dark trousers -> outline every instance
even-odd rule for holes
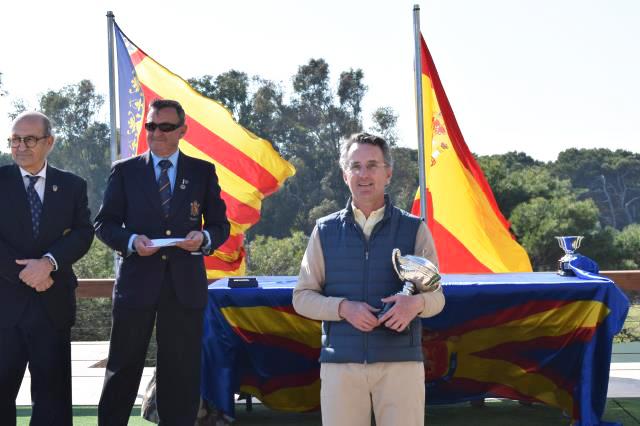
[[[140,383],[146,354],[154,323],[156,324],[156,338],[158,347],[156,367],[156,393],[159,418],[161,426],[194,426],[199,405],[200,391],[201,343],[203,323],[203,309],[193,309],[182,306],[178,301],[169,277],[162,284],[161,295],[157,306],[148,308],[130,308],[114,305],[110,345],[105,379],[98,409],[98,422],[100,426],[122,426],[127,425]]]
[[[40,300],[35,295],[29,302],[16,326],[0,329],[0,425],[9,426],[16,424],[16,407],[15,402],[28,362],[31,378],[31,392],[32,406],[31,425],[72,426],[70,328],[58,329],[54,328]]]

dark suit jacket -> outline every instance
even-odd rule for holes
[[[33,235],[30,210],[28,204],[26,191],[19,167],[16,164],[0,167],[0,195],[3,201],[0,211],[0,327],[9,327],[15,325],[28,301],[32,297],[40,298],[54,325],[59,328],[72,326],[75,320],[75,291],[77,280],[71,265],[81,258],[89,249],[93,238],[93,234],[88,206],[86,181],[70,172],[60,170],[48,165],[47,169],[42,216],[37,240]],[[15,263],[16,259],[40,258],[49,251],[56,260],[59,270],[51,274],[54,284],[46,292],[38,293],[21,281],[17,276],[23,267]]]
[[[202,308],[206,305],[207,278],[202,253],[195,255],[176,247],[162,248],[152,256],[143,257],[135,253],[127,256],[129,240],[132,234],[145,235],[151,239],[184,237],[192,230],[207,229],[211,238],[211,252],[219,246],[228,238],[230,226],[226,216],[225,202],[220,198],[220,188],[213,164],[179,153],[176,178],[171,201],[169,218],[165,220],[160,203],[160,197],[154,171],[151,155],[147,153],[118,162],[113,165],[104,196],[104,201],[94,223],[97,235],[104,243],[124,256],[114,288],[114,305],[133,307],[149,307],[157,302],[165,273],[169,271],[178,299],[185,307]]]

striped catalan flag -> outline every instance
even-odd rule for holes
[[[148,105],[153,99],[172,99],[181,103],[187,114],[186,120],[189,130],[180,144],[181,151],[188,155],[208,161],[215,165],[231,228],[230,238],[210,256],[205,258],[208,279],[213,279],[233,275],[242,275],[246,273],[245,253],[243,245],[245,231],[259,221],[262,200],[279,189],[287,178],[295,174],[295,168],[278,154],[267,140],[261,139],[235,122],[231,113],[221,104],[197,93],[185,80],[168,70],[146,54],[126,37],[116,24],[115,33],[117,57],[120,124],[120,146],[122,158],[143,153],[148,149],[144,126]]]
[[[481,169],[466,144],[444,90],[433,61],[424,40],[421,35],[422,102],[423,106],[428,223],[436,244],[441,271],[446,273],[489,272],[530,272],[532,268],[527,253],[515,240],[510,232],[510,225],[500,211],[491,189]],[[420,192],[418,189],[411,212],[420,217]]]

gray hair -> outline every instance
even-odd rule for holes
[[[16,116],[12,122],[11,128],[13,129],[20,121],[29,119],[38,118],[42,121],[44,132],[44,136],[54,136],[52,123],[50,119],[44,114],[40,112],[36,111],[25,111]]]
[[[347,171],[348,166],[347,161],[347,156],[351,146],[356,143],[361,144],[368,144],[376,146],[380,148],[382,152],[385,164],[393,168],[393,159],[387,142],[381,137],[362,132],[360,133],[352,134],[349,138],[343,139],[340,145],[340,158],[339,160],[340,166],[343,171]]]

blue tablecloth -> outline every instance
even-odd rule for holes
[[[626,296],[611,282],[562,277],[554,273],[528,273],[524,274],[454,274],[442,276],[447,305],[442,313],[433,318],[423,319],[423,344],[427,382],[427,404],[453,403],[486,397],[500,397],[547,404],[562,409],[580,425],[606,424],[600,420],[605,407],[613,336],[621,330],[629,305]],[[241,390],[257,397],[271,408],[290,411],[306,411],[319,408],[319,367],[320,323],[296,315],[290,303],[296,277],[258,277],[259,288],[229,289],[226,280],[217,281],[209,287],[209,303],[206,310],[203,346],[202,393],[204,399],[233,417],[234,413],[233,393]]]

